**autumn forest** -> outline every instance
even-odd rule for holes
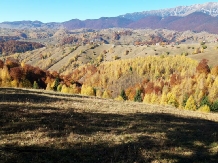
[[[162,55],[160,56],[154,56],[140,57],[132,59],[118,60],[107,62],[103,62],[100,64],[89,64],[81,66],[77,68],[67,75],[61,75],[55,71],[53,72],[45,71],[24,63],[20,63],[16,60],[9,57],[4,62],[0,60],[0,81],[1,87],[15,87],[26,88],[43,89],[61,92],[62,93],[79,94],[104,98],[111,98],[120,101],[128,100],[152,104],[165,105],[170,105],[182,109],[204,111],[202,112],[218,111],[218,66],[213,67],[209,67],[206,58],[198,62],[183,55],[170,56],[166,55]]]

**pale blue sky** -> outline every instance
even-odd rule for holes
[[[187,5],[198,4],[209,2],[208,0],[148,0],[0,0],[0,22],[6,21],[37,20],[44,22],[61,22],[66,21],[77,18],[82,20],[89,19],[97,19],[101,17],[112,17],[125,14],[126,13],[138,12],[152,10],[168,8]]]

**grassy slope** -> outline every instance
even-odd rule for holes
[[[126,162],[210,162],[215,162],[218,158],[218,115],[210,113],[203,113],[179,110],[174,108],[151,105],[145,105],[141,103],[125,102],[118,102],[111,100],[98,99],[94,98],[75,95],[64,95],[48,92],[7,88],[0,88],[0,95],[0,162]]]
[[[39,49],[31,52],[21,53],[23,54],[15,54],[10,56],[16,58],[17,58],[21,61],[25,60],[25,63],[40,67],[42,69],[47,69],[51,71],[63,72],[67,73],[71,72],[75,64],[79,66],[80,65],[86,64],[96,60],[99,55],[103,54],[103,50],[108,52],[104,55],[104,61],[113,61],[115,55],[120,59],[125,59],[139,57],[145,57],[149,55],[160,55],[169,53],[169,55],[180,55],[183,53],[189,53],[188,57],[192,58],[196,60],[200,61],[204,58],[209,60],[209,66],[214,66],[218,65],[217,54],[218,56],[218,49],[215,49],[218,45],[217,43],[208,43],[206,44],[208,48],[202,53],[196,54],[192,54],[196,48],[200,48],[200,43],[195,43],[191,44],[182,44],[171,47],[171,45],[164,46],[160,46],[152,45],[148,47],[146,46],[122,45],[117,45],[115,46],[111,44],[101,45],[91,50],[89,45],[84,46],[80,46],[74,51],[70,53],[70,49],[74,46],[68,46],[60,48],[61,47],[52,47]],[[40,59],[40,55],[43,54],[43,55],[51,53],[46,59]],[[77,55],[79,56],[77,60],[78,61],[70,62],[70,60]],[[125,51],[130,51],[126,56]],[[63,67],[67,67],[63,71],[61,70]],[[1,60],[5,57],[0,57]],[[82,50],[85,53],[81,53]]]

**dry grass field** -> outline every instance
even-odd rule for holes
[[[139,163],[143,162],[162,163],[174,162],[176,163],[189,162],[202,163],[200,162],[211,163],[218,162],[218,114],[212,113],[204,113],[180,110],[172,107],[165,107],[153,105],[146,105],[141,103],[127,102],[119,102],[115,101],[83,96],[62,94],[32,90],[8,88],[0,88],[0,162],[3,163],[25,163],[29,162],[34,163],[42,162],[50,163],[57,162],[62,163],[95,162],[112,163],[116,162],[125,163]]]

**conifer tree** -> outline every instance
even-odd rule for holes
[[[161,96],[160,103],[162,105],[166,105],[168,101],[167,99],[167,95],[164,91]]]
[[[34,80],[33,87],[35,89],[39,89],[38,83],[35,81]]]
[[[197,109],[195,101],[193,96],[191,95],[188,99],[185,106],[185,110],[190,110],[195,111]]]
[[[111,97],[110,93],[106,90],[105,90],[102,96],[102,98],[111,98]]]
[[[151,101],[151,94],[145,94],[143,101],[143,103],[150,103]]]
[[[120,95],[123,99],[124,100],[128,100],[128,96],[127,98],[126,94],[124,90],[122,90]]]
[[[143,101],[141,95],[141,90],[137,90],[136,93],[135,98],[134,96],[134,101],[137,102],[142,102]]]
[[[178,102],[176,98],[176,96],[173,92],[169,92],[167,95],[167,102],[168,104],[173,106],[178,107]]]
[[[49,82],[46,87],[46,90],[52,90],[51,84]]]
[[[208,105],[205,105],[201,106],[198,110],[198,111],[203,112],[210,112],[210,107]]]
[[[69,93],[69,89],[65,84],[62,86],[61,93]]]

